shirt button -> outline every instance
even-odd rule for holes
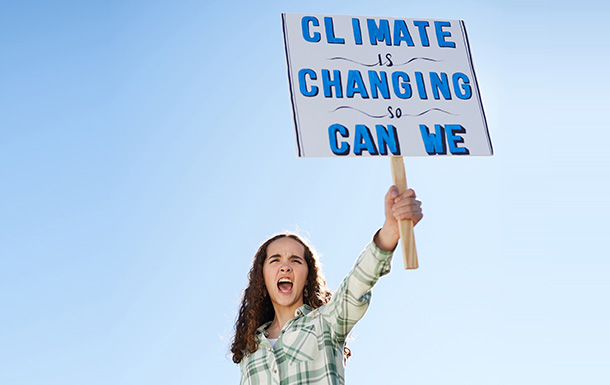
[[[277,373],[277,370],[274,370],[274,373]]]
[[[280,332],[285,333],[285,329],[284,329]]]

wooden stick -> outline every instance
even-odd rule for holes
[[[418,265],[417,254],[413,229],[413,222],[410,220],[399,220],[399,228],[405,269],[417,269]],[[404,164],[403,157],[395,157],[390,157],[393,183],[397,186],[399,193],[402,193],[407,190],[407,183]]]

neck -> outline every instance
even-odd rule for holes
[[[270,338],[276,338],[289,320],[293,319],[295,312],[303,303],[297,304],[289,307],[279,306],[274,306],[275,315],[272,323],[267,330],[270,334]]]

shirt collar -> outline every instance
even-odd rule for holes
[[[295,311],[295,318],[297,318],[308,314],[313,310],[312,307],[307,304],[304,304]]]
[[[294,317],[297,318],[304,316],[310,313],[313,309],[312,307],[306,304],[302,305],[302,306],[295,310]],[[262,334],[266,337],[269,333],[265,330],[271,325],[272,321],[268,321],[262,325],[257,329],[257,334]]]
[[[266,330],[270,325],[272,322],[273,321],[269,321],[261,325],[257,330],[257,334],[261,334],[265,335],[265,338],[268,334],[268,332]]]

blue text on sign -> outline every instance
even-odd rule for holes
[[[416,45],[416,41],[423,47],[430,47],[429,29],[430,25],[428,21],[414,19],[410,30],[406,20],[395,19],[392,24],[386,19],[375,20],[370,18],[365,21],[368,34],[368,43],[373,46],[383,43],[387,46],[399,46],[403,44],[412,47]],[[333,17],[323,17],[323,27],[316,16],[305,16],[301,19],[302,35],[304,40],[313,43],[318,43],[322,41],[323,33],[328,44],[345,44],[345,37],[337,36],[335,31]],[[438,47],[443,48],[456,48],[455,42],[448,40],[452,34],[444,28],[451,28],[451,23],[447,21],[434,21],[432,30]],[[359,18],[352,18],[352,35],[355,45],[362,45],[364,41],[362,35],[362,27]],[[418,40],[413,39],[412,34],[413,29],[417,34]]]

